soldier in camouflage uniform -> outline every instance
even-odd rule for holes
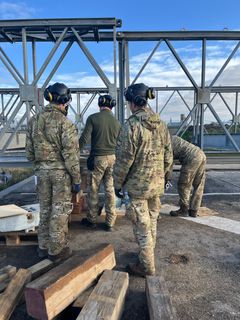
[[[88,209],[87,218],[82,219],[81,223],[86,226],[92,228],[96,228],[96,220],[99,209],[98,202],[98,194],[101,182],[103,182],[105,193],[105,206],[106,216],[105,223],[102,228],[107,231],[112,231],[116,218],[116,210],[114,189],[113,180],[113,168],[115,161],[115,153],[116,141],[120,128],[120,124],[111,111],[116,104],[115,100],[109,95],[104,95],[99,97],[98,101],[98,105],[100,109],[100,112],[90,115],[87,120],[84,130],[79,140],[80,150],[91,138],[91,146],[90,159],[88,167],[89,171],[88,182],[88,190],[87,197]]]
[[[155,274],[154,250],[156,242],[157,225],[157,221],[160,211],[160,197],[164,192],[164,181],[165,173],[170,169],[173,160],[170,136],[165,123],[160,120],[159,115],[154,113],[147,105],[148,98],[154,98],[154,90],[141,83],[129,86],[125,94],[125,97],[133,114],[126,121],[122,127],[117,141],[116,154],[116,163],[114,169],[114,176],[115,192],[118,197],[121,197],[121,189],[129,195],[130,201],[126,208],[126,214],[132,222],[134,234],[137,242],[140,248],[139,257],[139,263],[135,264],[129,264],[127,268],[129,273],[142,276]]]
[[[179,203],[180,209],[175,211],[171,211],[170,214],[172,216],[188,216],[195,217],[197,216],[197,212],[201,204],[205,181],[205,171],[206,157],[203,151],[198,147],[192,144],[177,136],[173,136],[172,141],[173,155],[175,159],[179,160],[181,165],[180,176],[178,182],[178,191],[180,199]],[[190,193],[193,188],[192,194]]]
[[[77,130],[70,120],[66,118],[68,105],[71,100],[71,94],[69,89],[64,84],[56,83],[47,88],[44,93],[45,99],[51,103],[42,109],[44,110],[30,119],[26,139],[26,152],[28,160],[33,162],[36,176],[37,176],[37,189],[40,205],[40,221],[38,231],[38,243],[39,241],[38,256],[43,257],[48,256],[51,260],[56,261],[67,258],[71,253],[67,240],[68,228],[68,220],[72,209],[71,198],[71,191],[78,193],[80,190],[80,157]]]

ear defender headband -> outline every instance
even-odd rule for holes
[[[147,99],[154,99],[155,97],[155,92],[153,88],[152,87],[148,87],[142,83],[138,84],[136,84],[129,86],[125,92],[125,99],[128,101],[132,102],[136,105],[140,107],[145,106],[147,103]]]
[[[116,106],[116,100],[114,99],[109,95],[101,95],[103,96],[99,96],[98,101],[98,106],[101,107],[105,107],[112,108]]]
[[[47,101],[52,102],[53,98],[53,97],[50,91],[49,90],[51,86],[50,86],[46,88],[44,92],[44,97]]]
[[[54,102],[58,104],[64,104],[72,100],[71,93],[70,89],[63,84],[61,83],[56,83],[53,85],[51,85],[46,88],[44,92],[44,97],[47,101],[52,102]]]

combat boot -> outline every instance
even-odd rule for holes
[[[174,211],[170,211],[170,215],[174,217],[180,216],[187,217],[189,213],[188,214],[188,210],[187,207],[183,206],[181,206],[178,210]]]
[[[95,229],[97,225],[95,225],[97,224],[90,221],[86,218],[83,218],[80,223],[82,225],[90,228]]]
[[[189,209],[189,211],[188,212],[190,217],[192,217],[196,218],[197,216],[197,210]]]
[[[110,232],[114,231],[114,227],[109,225],[105,223],[102,225],[102,229],[108,232]]]
[[[131,263],[127,265],[126,270],[130,275],[136,275],[134,276],[144,277],[148,275],[154,275],[155,273],[156,272],[146,271],[144,270],[143,266],[139,263],[135,264]]]
[[[70,256],[71,258],[72,252],[71,248],[67,247],[65,247],[65,249],[64,247],[60,253],[56,255],[52,255],[48,254],[48,260],[49,258],[52,262],[57,263],[61,262],[62,261],[67,260]]]

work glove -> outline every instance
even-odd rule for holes
[[[80,192],[81,189],[80,184],[73,184],[72,188],[72,192],[76,194]]]
[[[117,197],[122,199],[123,197],[123,193],[122,195],[121,189],[119,189],[115,188],[115,194]]]

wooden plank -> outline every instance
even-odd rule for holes
[[[84,306],[82,310],[76,320],[95,320],[99,319],[104,320],[119,320],[121,317],[125,300],[126,295],[129,283],[129,278],[128,273],[124,272],[114,271],[110,270],[106,270],[101,277],[98,283],[92,292],[87,302]]]
[[[49,259],[45,259],[36,264],[32,266],[27,269],[28,270],[31,272],[31,280],[33,280],[48,271],[52,268],[54,267],[54,263],[50,260]],[[15,269],[11,269],[11,272],[9,272],[10,277],[9,279],[9,275],[5,280],[1,281],[0,286],[0,292],[4,291],[8,285],[11,279],[10,278],[14,275],[14,270],[16,275],[16,267],[8,266],[13,268]],[[26,300],[24,299],[23,298],[21,302],[23,302]],[[0,275],[0,280],[1,278],[1,273]],[[2,268],[0,271],[1,272]]]
[[[78,256],[76,255],[69,259],[60,265],[54,268],[39,278],[35,280],[26,286],[25,296],[28,314],[34,318],[43,320],[47,319],[51,319],[57,315],[76,299],[80,293],[90,286],[93,282],[104,270],[113,268],[116,265],[114,251],[112,245],[107,245],[95,254],[89,258],[83,263],[83,259],[82,255]]]
[[[163,277],[161,276],[147,276],[146,279],[146,291],[150,320],[177,320],[177,318],[175,309],[172,305],[170,296],[165,282]]]
[[[1,282],[9,278],[12,278],[16,273],[16,267],[9,265],[6,266],[0,269],[0,282]]]
[[[50,260],[49,259],[45,259],[27,269],[30,271],[31,271],[31,280],[33,280],[45,273],[54,267],[54,263]]]
[[[9,246],[25,245],[29,245],[38,244],[37,233],[36,231],[26,232],[22,231],[19,231],[15,232],[0,232],[0,245],[3,244]]]
[[[45,259],[36,264],[32,266],[27,269],[28,270],[31,272],[31,279],[29,279],[29,282],[35,279],[41,275],[48,271],[54,267],[54,263],[50,260],[49,259]],[[22,295],[21,299],[19,302],[19,304],[25,303],[25,297],[26,296]]]
[[[15,234],[15,235],[10,234],[5,236],[6,241],[6,245],[8,246],[19,245],[20,243],[20,239],[19,235]]]
[[[9,319],[11,315],[21,298],[24,288],[25,284],[29,281],[31,276],[31,272],[29,270],[23,269],[19,269],[15,276],[14,276],[4,292],[0,296],[0,303],[1,309],[0,316],[0,320],[5,320]]]

